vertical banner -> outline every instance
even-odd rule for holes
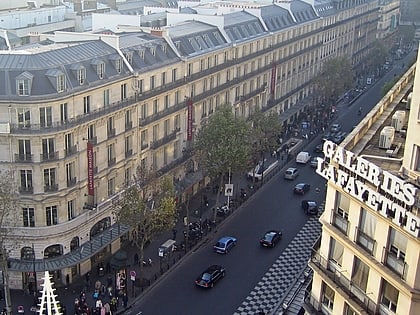
[[[193,121],[193,102],[191,98],[187,99],[187,141],[191,141],[192,139]]]
[[[271,81],[270,92],[272,98],[274,98],[275,94],[275,88],[277,76],[277,66],[275,62],[273,62],[271,77]]]
[[[93,148],[93,144],[89,142],[87,142],[87,158],[88,178],[88,195],[94,196],[94,171]]]

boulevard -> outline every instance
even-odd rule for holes
[[[325,180],[315,173],[314,169],[308,165],[296,166],[296,162],[292,161],[267,184],[255,194],[214,232],[208,234],[203,244],[188,256],[177,266],[171,269],[169,273],[157,284],[142,296],[129,312],[135,315],[141,311],[144,315],[152,314],[159,315],[215,314],[222,315],[233,314],[287,246],[302,228],[309,218],[302,210],[300,206],[303,199],[312,199],[321,204],[325,198]],[[343,104],[338,107],[338,116],[333,122],[341,124],[343,131],[349,132],[382,97],[382,86],[393,79],[394,75],[404,72],[401,65],[410,55],[396,63],[393,68],[386,74],[351,105]],[[195,287],[194,280],[205,268],[213,264],[221,264],[226,270],[226,276],[211,289],[204,289]],[[269,229],[280,229],[283,233],[283,238],[274,249],[261,248],[258,241],[263,234]],[[238,244],[226,255],[215,254],[212,249],[215,242],[222,236],[235,236],[238,240]],[[293,187],[300,182],[305,182],[311,185],[311,190],[304,196],[297,196],[292,193]],[[300,174],[296,180],[288,181],[283,179],[283,172],[288,167],[299,167]],[[305,149],[312,154],[315,146],[321,141],[322,135],[318,135],[311,143],[307,143]],[[362,107],[363,114],[359,116],[357,112],[358,107]]]

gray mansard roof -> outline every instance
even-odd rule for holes
[[[169,28],[169,35],[181,55],[184,56],[199,54],[223,46],[228,43],[217,27],[198,21],[188,21]]]
[[[294,17],[298,23],[301,23],[316,19],[318,18],[318,17],[312,6],[306,2],[299,0],[295,0],[291,2],[291,4],[290,8]]]
[[[270,6],[265,6],[261,8],[261,12],[262,18],[269,31],[277,31],[285,28],[290,27],[296,24],[292,16],[289,11],[276,5],[268,5]]]
[[[230,40],[232,42],[245,40],[265,33],[265,29],[259,19],[253,15],[243,11],[242,11],[224,15],[224,29]]]
[[[100,85],[108,81],[121,77],[132,75],[123,58],[130,55],[131,63],[134,72],[141,72],[160,67],[179,59],[163,38],[140,32],[136,33],[125,33],[119,35],[121,55],[118,50],[98,39],[94,40],[68,43],[56,43],[46,42],[23,46],[19,50],[9,51],[0,51],[0,82],[5,83],[0,85],[0,100],[25,100],[29,96],[33,99],[51,97],[58,97],[62,94],[69,94],[79,90]],[[18,86],[19,79],[29,83],[29,95],[19,95]],[[58,77],[65,77],[65,88],[60,90]],[[85,72],[84,79],[80,83],[80,71]]]

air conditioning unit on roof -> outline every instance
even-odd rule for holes
[[[382,130],[380,134],[379,141],[379,148],[385,149],[389,149],[393,143],[395,131],[395,128],[391,126],[385,126]]]

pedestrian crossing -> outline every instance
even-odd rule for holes
[[[312,246],[321,234],[321,225],[319,222],[319,217],[315,216],[310,218],[300,231],[290,243],[260,281],[254,288],[242,304],[241,304],[233,315],[253,315],[263,311],[266,315],[275,308],[281,298],[286,294],[288,289],[292,285],[294,281],[306,267],[311,254],[311,250]]]

